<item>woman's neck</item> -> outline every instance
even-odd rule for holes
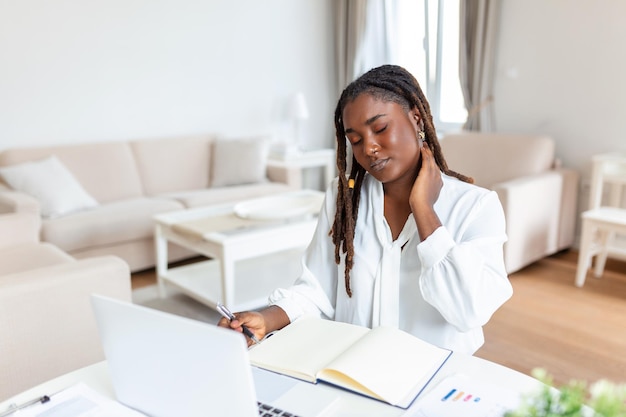
[[[414,175],[410,176],[396,180],[397,181],[382,184],[384,194],[386,199],[388,198],[397,204],[409,206],[409,198],[414,184],[417,177],[417,173]]]
[[[408,218],[411,214],[411,208],[409,202],[409,198],[413,184],[403,183],[383,184],[384,198],[384,215],[391,230],[393,240],[396,240],[400,234]]]

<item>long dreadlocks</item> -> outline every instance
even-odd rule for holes
[[[347,86],[342,93],[335,110],[335,122],[337,145],[338,190],[334,223],[330,232],[335,248],[335,262],[339,265],[341,252],[345,253],[345,272],[344,276],[346,292],[351,298],[350,275],[354,258],[354,248],[353,244],[360,197],[360,189],[366,173],[365,169],[352,157],[350,177],[346,177],[347,163],[347,141],[342,119],[342,114],[345,106],[362,94],[368,94],[377,99],[389,102],[394,102],[402,106],[407,112],[415,108],[419,113],[424,125],[425,143],[432,151],[436,162],[441,171],[446,174],[472,184],[473,179],[450,170],[443,156],[433,123],[429,104],[416,79],[402,67],[391,65],[383,65],[367,72]]]

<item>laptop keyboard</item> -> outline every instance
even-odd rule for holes
[[[257,402],[258,406],[259,416],[264,417],[299,417],[298,415],[279,409],[265,403]]]

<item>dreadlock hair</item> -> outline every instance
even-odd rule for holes
[[[465,182],[473,183],[473,179],[453,171],[449,169],[443,156],[434,126],[429,104],[414,76],[402,67],[393,65],[384,65],[370,70],[348,85],[342,93],[335,110],[335,123],[337,146],[338,191],[334,223],[330,232],[335,248],[335,262],[339,265],[341,252],[345,253],[345,271],[344,276],[346,293],[351,297],[350,276],[354,258],[354,236],[360,198],[360,189],[367,171],[352,156],[350,176],[346,177],[347,163],[347,142],[342,117],[345,106],[362,94],[368,94],[377,99],[387,102],[394,102],[402,106],[407,112],[415,108],[423,121],[426,145],[432,150],[436,163],[442,172]]]

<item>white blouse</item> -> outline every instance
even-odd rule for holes
[[[482,327],[492,315],[512,294],[503,259],[503,245],[506,240],[504,214],[496,193],[442,174],[443,186],[434,208],[443,225],[424,241],[420,240],[413,215],[409,216],[398,238],[394,242],[384,215],[383,184],[367,174],[363,182],[354,242],[354,260],[350,283],[353,295],[348,298],[344,282],[344,254],[339,266],[334,261],[335,248],[329,233],[334,220],[337,189],[337,178],[328,188],[315,233],[302,259],[303,273],[289,289],[276,289],[270,296],[270,303],[280,306],[292,321],[303,315],[313,315],[369,327],[394,326],[436,345],[472,355],[484,342]]]

